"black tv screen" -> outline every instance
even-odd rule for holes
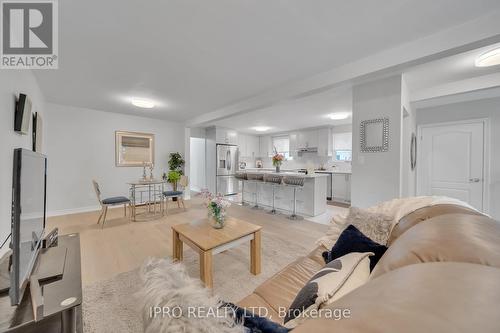
[[[14,149],[13,176],[12,219],[11,225],[12,229],[11,247],[12,249],[12,264],[10,272],[10,288],[9,292],[12,306],[20,303],[27,285],[39,252],[41,245],[41,241],[45,226],[46,196],[46,177],[47,161],[44,155],[24,149]]]

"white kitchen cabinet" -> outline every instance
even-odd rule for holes
[[[238,145],[238,133],[235,131],[230,129],[218,127],[216,127],[216,143],[223,144],[231,144]]]
[[[295,157],[296,157],[299,155],[297,154],[299,146],[298,145],[298,133],[296,132],[292,132],[290,133],[289,134],[289,152],[290,156]]]
[[[318,131],[316,130],[305,130],[303,131],[298,131],[297,134],[297,140],[298,148],[307,148],[318,147]]]
[[[318,139],[318,146],[317,144],[318,152],[318,156],[328,157],[333,155],[333,141],[332,137],[331,130],[330,128],[322,128],[324,129],[320,129],[317,131]]]
[[[246,157],[248,156],[247,149],[248,140],[246,135],[242,133],[238,133],[238,144],[237,142],[238,147],[239,157]]]
[[[251,135],[247,135],[246,138],[246,152],[248,157],[255,157],[259,156],[260,144],[259,137],[257,136]]]
[[[333,196],[332,200],[339,202],[351,202],[351,174],[343,173],[333,173],[332,176],[332,190]]]
[[[259,139],[259,145],[260,147],[259,152],[260,157],[272,157],[273,152],[271,136],[267,135],[268,136],[261,136]]]

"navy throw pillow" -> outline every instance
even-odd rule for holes
[[[332,261],[345,255],[352,252],[373,252],[374,256],[370,256],[370,271],[372,271],[375,266],[387,249],[387,247],[373,241],[366,236],[353,225],[349,225],[340,235],[337,241],[332,248],[331,251],[326,251],[321,254],[327,264]]]

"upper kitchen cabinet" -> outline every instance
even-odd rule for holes
[[[247,135],[246,138],[246,145],[247,155],[250,157],[256,157],[260,155],[259,153],[260,149],[260,141],[258,136],[251,135]]]
[[[317,149],[318,147],[318,156],[328,157],[329,156],[333,156],[333,143],[331,129],[329,128],[324,128],[322,129],[317,130],[318,142]]]
[[[294,157],[298,156],[298,148],[299,150],[298,141],[298,136],[299,136],[297,132],[292,132],[290,133],[289,134],[289,154]]]
[[[301,131],[297,132],[297,141],[298,149],[305,148],[314,148],[318,147],[318,131],[316,130],[303,130],[305,131]]]
[[[218,127],[216,127],[216,143],[221,144],[229,144],[238,145],[238,133],[235,131],[230,129]]]
[[[272,139],[271,136],[267,135],[268,136],[263,136],[259,137],[260,142],[259,143],[260,148],[259,151],[259,157],[271,157],[273,153],[272,143]]]
[[[242,133],[238,133],[238,144],[240,157],[248,157],[252,158],[258,156],[259,154],[259,137],[257,136],[244,134]]]

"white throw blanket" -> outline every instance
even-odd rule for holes
[[[390,229],[391,231],[401,218],[421,208],[433,206],[441,204],[450,204],[465,207],[475,211],[477,210],[465,202],[453,198],[442,196],[422,196],[418,197],[400,198],[383,202],[377,205],[365,209],[367,212],[386,215],[392,217],[392,225]],[[341,232],[348,226],[347,215],[335,215],[332,220],[330,228],[325,236],[318,239],[317,244],[322,245],[329,249],[334,245]]]

